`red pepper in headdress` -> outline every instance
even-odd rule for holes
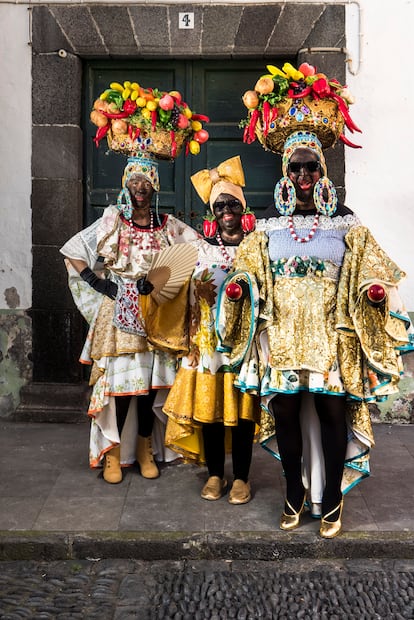
[[[131,100],[132,99],[126,99],[123,105],[123,111],[127,113],[128,116],[133,114],[136,110],[137,109],[137,105],[136,102]]]
[[[191,120],[196,120],[200,121],[209,122],[210,120],[208,116],[200,114],[194,114],[191,116]]]
[[[247,142],[248,144],[252,143],[255,139],[255,133],[256,125],[260,115],[260,110],[256,109],[251,112],[251,113],[249,125],[248,138]]]
[[[334,93],[330,96],[337,102],[339,110],[343,117],[346,125],[351,132],[356,131],[362,133],[362,132],[359,128],[350,117],[348,109],[342,98]]]
[[[292,85],[291,89],[290,87],[287,94],[290,98],[294,99],[303,98],[311,93],[311,88],[310,86],[306,86],[304,82],[300,82],[298,83],[294,82],[290,84]]]
[[[266,137],[269,131],[270,115],[271,106],[267,100],[266,99],[263,103],[262,107],[263,129],[263,135]]]
[[[99,110],[103,115],[110,119],[121,119],[125,118],[129,116],[129,114],[123,111],[118,113],[109,113],[104,110]]]
[[[339,139],[346,145],[353,148],[363,148],[359,145],[357,145],[353,143],[347,138],[346,138],[344,134],[340,134]]]
[[[102,127],[98,127],[94,138],[93,139],[94,142],[97,148],[99,145],[100,140],[104,138],[108,131],[110,127],[110,125],[108,124]]]
[[[175,137],[175,133],[172,129],[170,132],[171,144],[171,155],[174,159],[176,157],[177,151],[177,143]]]
[[[157,118],[157,114],[156,110],[152,111],[151,112],[151,123],[152,129],[154,132],[156,128]]]

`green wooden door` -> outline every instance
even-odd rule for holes
[[[272,202],[275,182],[280,176],[280,157],[266,151],[256,142],[248,146],[242,142],[242,130],[238,127],[239,121],[247,114],[241,98],[244,91],[253,87],[257,79],[265,70],[264,61],[230,60],[213,61],[193,60],[136,60],[132,61],[91,61],[87,63],[85,73],[84,130],[86,138],[84,142],[84,152],[86,191],[85,226],[101,215],[103,208],[116,200],[121,184],[122,173],[126,161],[124,157],[109,151],[104,140],[97,149],[92,141],[96,128],[88,119],[94,101],[110,82],[136,81],[145,86],[155,86],[163,90],[179,90],[194,111],[208,115],[211,121],[205,127],[210,135],[209,141],[202,146],[200,154],[196,156],[182,154],[173,162],[160,162],[160,210],[174,214],[188,223],[200,229],[206,208],[192,187],[190,176],[202,168],[213,167],[222,161],[237,154],[241,156],[246,179],[245,192],[248,204],[258,215]]]

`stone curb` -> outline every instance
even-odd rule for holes
[[[46,561],[82,559],[134,559],[147,561],[166,560],[260,560],[269,561],[291,559],[414,559],[414,532],[349,532],[331,540],[323,540],[319,536],[299,533],[289,534],[277,532],[234,532],[230,534],[209,532],[121,532],[69,532],[0,531],[0,561],[29,560]]]

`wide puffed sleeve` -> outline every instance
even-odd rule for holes
[[[122,248],[120,248],[119,228],[120,222],[120,210],[115,206],[111,205],[105,209],[100,221],[99,227],[97,229],[97,248],[100,256],[104,257],[106,264],[112,265],[122,261],[123,255]],[[124,260],[128,260],[128,256]]]
[[[98,258],[97,247],[97,231],[100,225],[100,220],[96,220],[92,225],[79,232],[66,242],[60,251],[65,257],[65,263],[68,273],[68,284],[76,306],[88,323],[92,324],[95,319],[103,299],[103,295],[94,290],[90,285],[81,278],[68,259],[82,260],[93,270],[101,271],[102,266],[97,263]]]
[[[357,399],[366,398],[367,382],[373,396],[380,398],[396,392],[402,372],[401,358],[400,353],[414,350],[413,329],[408,315],[398,293],[398,284],[405,278],[405,274],[387,255],[378,244],[368,229],[362,226],[356,226],[348,232],[345,239],[347,245],[339,283],[337,305],[337,329],[339,333],[339,359],[343,381],[347,392]],[[381,284],[386,292],[385,303],[375,306],[371,305],[366,293],[371,284]]]
[[[195,229],[181,221],[172,215],[168,214],[167,229],[168,240],[171,245],[175,243],[190,243],[194,241],[203,238]]]

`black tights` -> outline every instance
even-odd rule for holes
[[[152,433],[154,421],[154,413],[152,408],[155,398],[156,390],[150,390],[150,392],[146,395],[137,396],[138,434],[143,437],[150,437]],[[115,396],[116,411],[116,415],[119,435],[121,435],[126,419],[131,399],[131,396]]]
[[[346,452],[347,440],[347,434],[345,410],[345,398],[341,396],[332,396],[321,394],[314,394],[315,407],[320,421],[322,446],[325,463],[325,470],[326,482],[322,502],[322,514],[326,514],[335,508],[341,500],[341,483]],[[303,485],[301,472],[302,448],[302,436],[299,416],[301,405],[301,393],[290,395],[278,394],[271,400],[271,405],[275,418],[277,440],[283,468],[286,478],[287,491],[286,495],[289,502],[296,511],[300,508],[305,492]]]
[[[253,442],[255,425],[254,421],[240,419],[237,426],[231,427],[232,439],[232,450],[233,472],[234,479],[240,479],[247,483],[252,457]],[[224,474],[225,456],[225,426],[221,423],[214,423],[210,424],[203,424],[202,428],[206,461],[209,474],[209,476],[217,476],[223,478]]]

